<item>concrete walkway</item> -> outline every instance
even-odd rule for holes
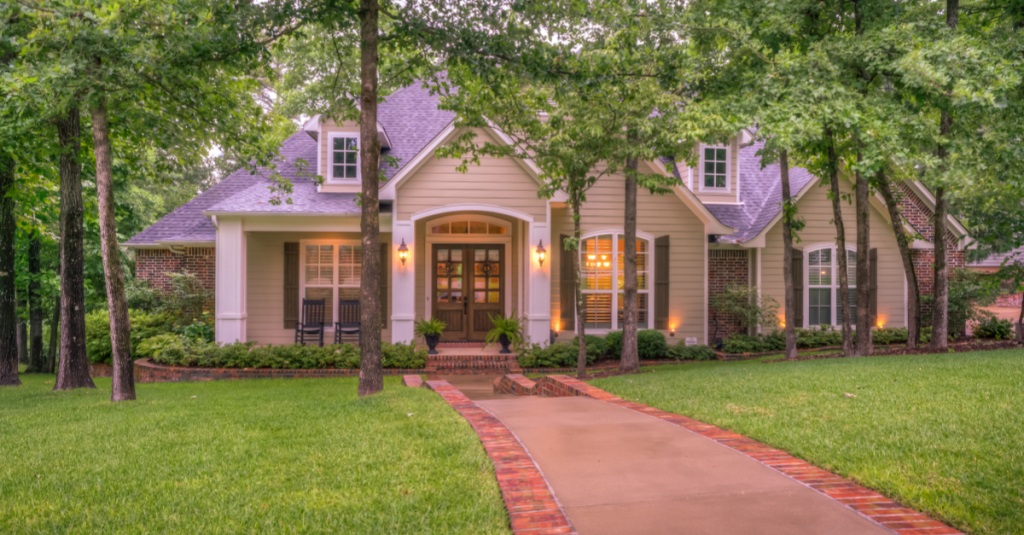
[[[495,415],[519,438],[544,474],[571,521],[581,534],[840,534],[844,535],[892,533],[831,499],[739,453],[699,435],[646,415],[588,398],[496,398],[483,392],[484,378],[451,377],[452,383],[462,390],[481,407]]]

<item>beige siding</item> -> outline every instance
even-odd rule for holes
[[[329,164],[330,160],[329,134],[333,132],[338,132],[359,133],[359,127],[357,123],[353,122],[346,122],[340,126],[328,119],[324,119],[320,125],[319,140],[320,149],[319,153],[320,161],[320,174],[326,180],[330,174]],[[316,165],[316,162],[310,162],[311,165]]]
[[[898,248],[889,223],[874,205],[870,212],[870,248],[877,248],[878,253],[878,318],[890,327],[905,327],[904,311],[905,295],[905,279]],[[801,249],[826,242],[834,244],[836,235],[833,222],[831,201],[827,197],[827,188],[813,184],[797,205],[799,217],[806,221],[806,227],[799,233],[800,243],[795,244],[796,248]],[[771,296],[781,305],[784,301],[782,227],[781,223],[771,228],[766,236],[766,245],[762,252],[762,282],[763,294]],[[856,247],[856,222],[854,206],[844,200],[842,204],[843,217],[848,247]],[[840,189],[852,197],[853,185],[843,179]]]
[[[247,234],[247,340],[263,344],[291,344],[294,339],[294,330],[284,328],[284,243],[289,242],[298,242],[305,239],[359,239],[361,235],[354,233],[283,233],[259,232]],[[390,329],[385,329],[382,334],[384,340],[390,340]],[[382,234],[381,241],[387,243],[391,242],[389,234]],[[390,269],[386,269],[386,276],[390,277]],[[389,315],[392,314],[389,295]],[[389,293],[392,285],[388,284]]]
[[[455,169],[460,164],[458,159],[440,159],[432,156],[398,187],[397,204],[399,218],[405,220],[420,211],[457,203],[474,203],[500,206],[529,214],[536,221],[544,221],[546,217],[546,201],[537,197],[538,184],[517,161],[510,158],[481,157],[480,165],[470,164],[464,174]],[[483,137],[489,134],[478,130],[478,136]]]
[[[642,189],[638,197],[638,231],[651,234],[655,238],[666,235],[670,236],[670,281],[669,312],[670,324],[677,326],[677,335],[672,341],[694,336],[704,343],[705,317],[705,259],[706,237],[703,224],[674,194],[652,195]],[[602,178],[587,194],[587,200],[582,209],[581,222],[584,234],[593,230],[622,229],[624,216],[624,182],[621,176]],[[560,235],[572,236],[572,218],[569,208],[560,208],[552,211],[552,240],[551,269],[552,277],[551,292],[553,324],[561,318],[560,293],[560,268],[563,257],[559,240]]]

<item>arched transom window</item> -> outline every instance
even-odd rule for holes
[[[464,236],[470,235],[485,236],[503,236],[508,234],[508,226],[497,222],[477,219],[448,219],[441,222],[432,224],[430,228],[430,233],[437,235]]]
[[[586,305],[586,313],[585,324],[587,329],[606,330],[620,329],[623,321],[625,266],[625,240],[623,234],[603,234],[582,239],[580,247],[581,286]],[[637,237],[638,310],[638,328],[650,328],[650,273],[652,262],[649,240]]]
[[[807,326],[824,325],[836,325],[840,323],[839,312],[839,300],[838,261],[835,246],[826,246],[806,251],[806,285],[807,289],[806,306]],[[856,317],[856,266],[857,252],[847,248],[847,266],[851,320]]]

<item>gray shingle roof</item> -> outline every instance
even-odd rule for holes
[[[211,243],[215,241],[215,228],[206,213],[331,214],[359,214],[355,194],[318,193],[314,179],[318,144],[308,133],[299,131],[283,143],[274,169],[260,168],[253,172],[243,169],[238,170],[125,243],[130,246],[155,245],[163,243]],[[452,112],[438,109],[438,97],[418,82],[392,93],[378,108],[379,119],[393,144],[384,154],[398,159],[397,168],[382,162],[382,170],[386,178],[391,179],[455,119]],[[762,167],[758,152],[764,144],[756,143],[742,148],[739,155],[741,204],[707,204],[709,211],[723,223],[738,230],[733,234],[721,238],[726,242],[740,242],[754,238],[781,210],[781,190],[778,164]],[[804,169],[794,167],[791,171],[792,190],[794,195],[816,178]],[[293,190],[288,196],[274,191],[272,176],[275,171],[292,182]]]
[[[1019,264],[1024,263],[1024,246],[1004,253],[997,253],[989,256],[982,260],[970,263],[970,267],[1000,268],[1003,265],[1004,261],[1008,264],[1018,263]]]
[[[725,224],[738,230],[733,234],[721,237],[723,242],[742,242],[755,237],[780,213],[782,200],[779,164],[771,164],[762,168],[762,162],[758,152],[765,146],[762,141],[741,148],[739,158],[740,188],[740,200],[743,204],[707,204],[708,209]],[[790,171],[791,194],[795,195],[817,178],[804,168],[792,167]]]

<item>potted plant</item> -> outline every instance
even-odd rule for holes
[[[414,325],[414,330],[415,334],[423,337],[428,347],[428,354],[437,354],[436,347],[447,324],[441,320],[436,318],[431,318],[422,320],[416,321]]]
[[[485,338],[485,343],[500,343],[502,347],[500,354],[511,354],[510,345],[520,346],[524,342],[522,331],[522,320],[513,314],[512,316],[491,316],[492,328],[487,334]]]

